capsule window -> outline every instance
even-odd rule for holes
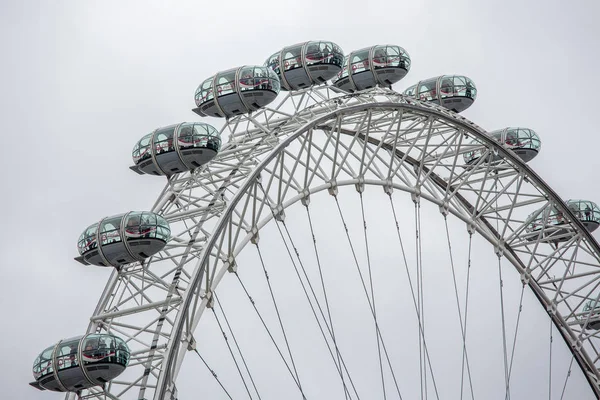
[[[86,230],[80,237],[78,243],[78,248],[80,255],[95,248],[97,248],[97,233],[98,223],[95,223],[86,229]]]
[[[279,62],[279,51],[271,56],[265,64],[266,67],[271,68],[274,72],[278,74],[280,73]]]
[[[369,68],[369,59],[368,61],[369,53],[369,49],[363,50],[356,53],[351,54],[351,69],[353,74],[359,73],[365,71]]]
[[[118,216],[112,217],[103,220],[100,229],[100,241],[101,245],[106,245],[114,243],[121,242],[120,229],[120,225],[122,216]]]
[[[79,366],[77,355],[79,339],[66,342],[61,342],[57,349],[56,356],[57,369],[61,370]]]
[[[136,164],[147,159],[151,158],[150,145],[151,145],[152,133],[146,135],[137,143],[132,152],[133,159]]]
[[[437,98],[437,89],[436,91],[437,78],[433,78],[419,83],[418,92],[419,99],[427,101],[436,100]]]
[[[159,129],[155,134],[154,143],[155,151],[157,155],[163,153],[174,151],[173,136],[176,126],[171,126]]]
[[[218,96],[222,96],[234,93],[236,92],[235,74],[235,70],[221,73],[218,77],[216,82],[217,86],[217,92]]]
[[[283,59],[284,71],[292,70],[293,69],[302,67],[302,61],[301,57],[302,45],[298,45],[290,48],[284,49],[284,55]]]

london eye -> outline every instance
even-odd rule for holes
[[[143,211],[127,210],[83,225],[74,256],[85,268],[112,268],[112,273],[81,336],[57,341],[41,352],[33,364],[34,388],[66,393],[66,399],[140,399],[173,400],[193,395],[179,391],[180,378],[196,382],[195,395],[210,398],[344,398],[518,398],[547,391],[550,384],[564,391],[576,369],[595,396],[600,396],[600,247],[592,235],[600,223],[600,209],[593,199],[563,200],[527,163],[541,156],[543,133],[528,127],[496,127],[488,132],[459,113],[474,105],[479,90],[469,77],[453,74],[412,79],[410,52],[395,44],[375,45],[345,53],[336,43],[322,40],[289,45],[267,57],[264,65],[243,65],[202,79],[194,95],[193,111],[203,122],[179,122],[163,127],[150,127],[132,143],[132,169],[142,179],[167,180],[152,207]],[[568,352],[566,365],[557,364],[555,352]],[[401,92],[391,86],[410,80]]]

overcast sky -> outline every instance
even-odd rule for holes
[[[0,203],[3,219],[0,235],[0,304],[4,313],[0,345],[5,362],[0,363],[0,381],[5,399],[52,399],[61,395],[35,391],[26,384],[32,380],[31,365],[38,352],[61,338],[83,333],[110,271],[95,267],[84,267],[75,262],[77,237],[85,227],[105,216],[127,211],[150,208],[164,183],[163,179],[137,175],[129,170],[131,149],[139,138],[157,127],[198,118],[192,112],[194,90],[202,80],[218,71],[245,64],[262,64],[269,55],[288,44],[314,39],[332,40],[346,52],[374,44],[392,43],[404,47],[413,59],[410,74],[393,87],[399,91],[419,80],[443,74],[465,74],[474,80],[479,90],[475,105],[463,114],[487,130],[523,125],[539,132],[543,150],[531,165],[562,197],[600,201],[597,173],[598,157],[597,97],[600,29],[597,17],[600,11],[599,1],[514,0],[444,0],[376,2],[306,0],[289,6],[285,2],[193,1],[0,1],[1,86],[3,92],[0,109],[5,147],[0,161],[3,172]]]

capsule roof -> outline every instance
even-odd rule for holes
[[[78,249],[80,256],[75,259],[85,264],[91,264],[101,266],[113,266],[117,267],[130,263],[142,261],[160,251],[165,245],[170,235],[170,227],[166,220],[160,215],[150,212],[130,212],[128,213],[105,218],[99,222],[91,225],[80,235],[78,242]]]
[[[230,117],[258,110],[273,101],[279,92],[280,88],[280,80],[272,69],[260,66],[243,66],[221,72],[205,80],[197,89],[195,95],[196,108],[192,110],[200,116]]]
[[[48,390],[60,392],[74,392],[95,386],[103,385],[121,374],[128,364],[130,357],[130,351],[126,343],[119,337],[109,334],[88,334],[88,335],[62,340],[44,350],[35,360],[33,364],[33,375],[36,381],[30,384],[41,390]]]
[[[349,92],[353,92],[374,87],[378,85],[389,87],[404,77],[410,69],[411,62],[410,57],[406,51],[402,47],[394,45],[378,45],[354,51],[345,58],[342,70],[338,73],[333,82],[336,87]]]
[[[457,113],[465,110],[476,100],[477,91],[474,82],[466,76],[454,75],[445,75],[421,81],[405,90],[403,94],[423,101],[427,101],[441,105]]]
[[[539,152],[541,148],[541,142],[536,132],[529,128],[515,127],[510,127],[490,132],[488,135],[508,149],[512,151],[526,163],[533,159]],[[464,159],[467,164],[471,164],[480,158],[485,152],[486,148],[479,148],[464,154]],[[496,161],[502,158],[501,155],[488,155],[488,162]],[[471,145],[480,143],[476,138],[472,140]]]
[[[280,80],[282,89],[287,90],[297,90],[324,83],[335,76],[341,69],[343,64],[344,56],[342,49],[333,42],[323,41],[310,41],[286,47],[275,53],[265,62],[265,66],[269,67],[276,73]]]
[[[199,122],[193,123],[186,122],[157,129],[141,138],[135,146],[132,152],[132,157],[135,165],[130,168],[136,172],[157,175],[171,175],[182,172],[195,169],[207,163],[215,157],[221,146],[221,140],[219,132],[211,125]]]

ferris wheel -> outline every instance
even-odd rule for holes
[[[390,88],[411,70],[408,52],[396,45],[375,46],[345,54],[334,42],[313,41],[287,47],[269,57],[264,66],[244,66],[215,74],[197,87],[195,112],[202,117],[226,118],[221,128],[202,122],[176,124],[151,131],[134,146],[132,170],[142,175],[166,176],[167,183],[150,210],[107,217],[85,229],[78,242],[80,263],[114,268],[83,336],[61,341],[43,351],[34,362],[35,388],[69,393],[66,398],[175,400],[189,397],[270,399],[481,398],[565,397],[573,385],[587,382],[592,396],[600,397],[600,247],[591,234],[600,224],[600,208],[589,200],[563,200],[526,164],[540,153],[540,137],[530,128],[505,128],[490,133],[458,114],[473,104],[478,91],[470,78],[454,75],[422,80],[401,94]]]

